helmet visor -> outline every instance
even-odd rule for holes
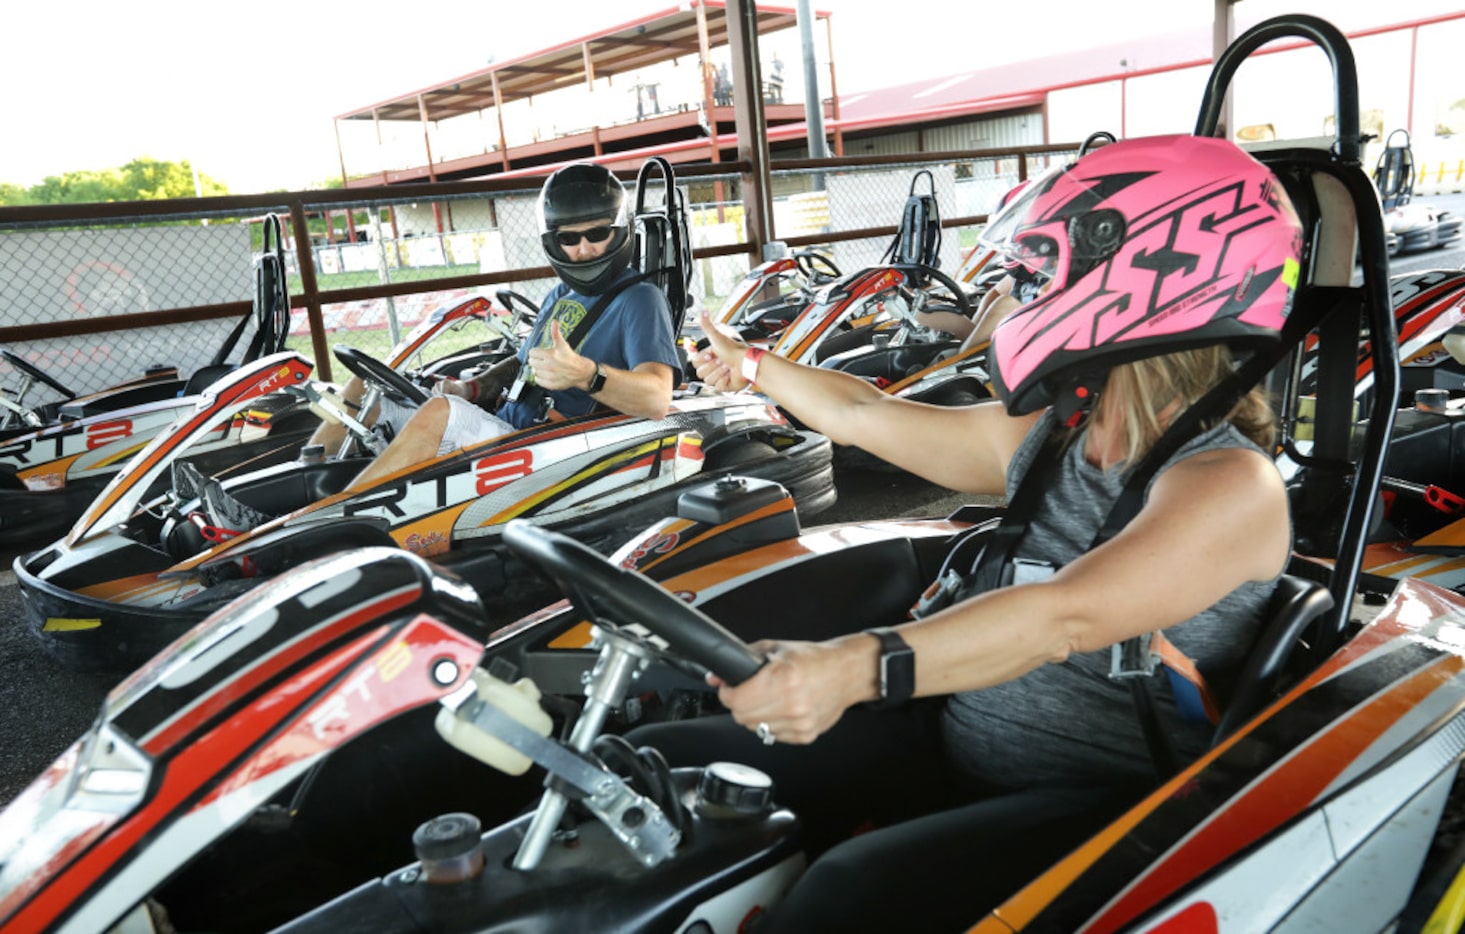
[[[1109,207],[1094,207],[1089,185],[1075,176],[1064,177],[1083,162],[1057,165],[1038,177],[992,219],[980,238],[985,245],[999,253],[1015,278],[1042,287],[1053,283],[1060,289],[1111,256],[1125,240],[1126,222],[1121,212]]]
[[[983,246],[996,252],[1009,271],[1019,267],[1048,281],[1052,274],[1052,266],[1058,255],[1059,243],[1050,229],[1046,234],[1033,230],[1033,206],[1069,167],[1068,163],[1059,163],[1035,177],[991,217],[978,240]]]

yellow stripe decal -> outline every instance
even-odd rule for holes
[[[44,632],[67,632],[89,630],[101,627],[101,620],[97,618],[84,619],[48,617],[43,627]]]
[[[526,513],[550,498],[556,497],[588,481],[592,481],[611,474],[622,468],[627,461],[639,459],[662,449],[667,442],[675,439],[657,438],[628,451],[612,460],[599,462],[532,496],[525,499],[479,523],[480,528],[506,523],[511,519]]]

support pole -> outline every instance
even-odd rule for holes
[[[758,49],[757,11],[753,0],[727,0],[726,11],[735,93],[735,120],[739,159],[749,167],[741,175],[742,193],[745,209],[746,239],[754,264],[762,262],[765,245],[773,239],[771,195],[771,182],[768,165],[767,123],[760,90],[762,86]]]

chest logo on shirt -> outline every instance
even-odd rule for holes
[[[553,340],[549,321],[559,322],[561,333],[567,337],[580,337],[575,349],[584,343],[585,335],[576,335],[574,332],[588,312],[585,306],[573,298],[567,296],[559,299],[551,310],[549,319],[535,334],[533,346],[537,348],[547,348],[552,346]],[[523,378],[526,382],[531,384],[536,383],[532,369],[526,368]]]
[[[574,331],[585,317],[587,313],[586,307],[574,299],[567,296],[558,300],[551,312],[551,320],[559,322],[561,333],[568,338],[578,336],[582,344],[586,335],[575,335]],[[538,335],[536,347],[549,347],[552,343],[551,331],[547,322]]]

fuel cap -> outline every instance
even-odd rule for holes
[[[446,883],[459,881],[476,876],[483,866],[480,835],[481,823],[473,814],[458,812],[435,817],[419,826],[413,834],[414,849],[421,863],[426,881],[430,883]]]
[[[705,768],[698,785],[696,809],[699,814],[711,818],[744,817],[756,816],[766,812],[770,805],[772,794],[772,780],[766,773],[746,765],[732,762],[713,762]]]

